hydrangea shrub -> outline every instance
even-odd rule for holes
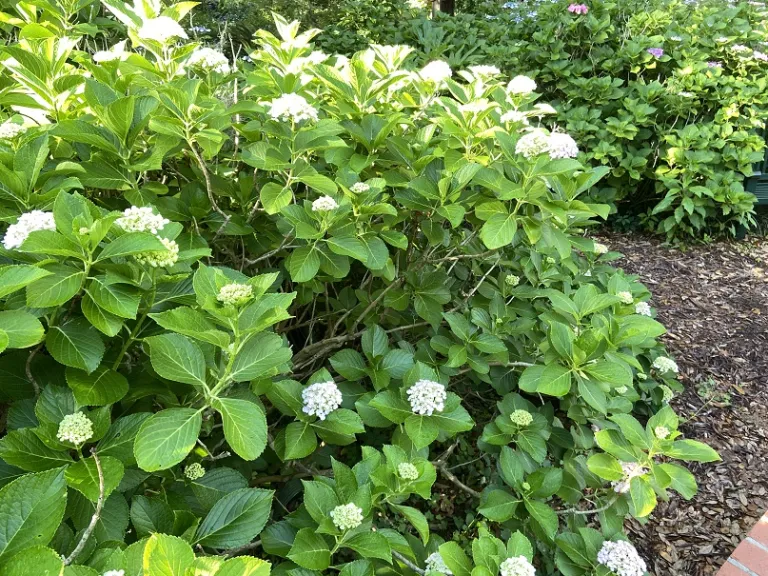
[[[695,478],[678,461],[714,462],[718,456],[703,443],[683,438],[669,401],[679,389],[676,365],[657,340],[665,330],[654,318],[646,287],[610,265],[616,254],[586,234],[609,210],[585,196],[608,172],[579,162],[577,142],[547,121],[556,111],[536,101],[531,79],[507,79],[492,65],[453,71],[444,63],[408,69],[406,46],[375,46],[350,58],[318,54],[311,44],[316,32],[276,17],[277,35],[262,31],[245,67],[189,41],[182,23],[193,5],[106,0],[94,25],[59,3],[9,17],[15,39],[3,51],[3,108],[21,130],[0,139],[0,203],[5,224],[0,275],[0,340],[5,429],[0,445],[0,575],[137,576],[312,574],[335,570],[347,576],[370,576],[377,570],[424,575],[640,574],[646,567],[621,530],[625,517],[646,518],[671,489],[688,499],[696,493]],[[435,495],[447,489],[465,505],[468,525],[436,522]],[[461,471],[470,458],[485,463],[485,476]],[[98,46],[102,27],[115,44]]]

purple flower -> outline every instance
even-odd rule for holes
[[[572,13],[586,15],[590,9],[586,5],[582,4],[572,4],[568,6],[567,10]]]
[[[664,54],[664,50],[661,48],[651,48],[647,49],[647,52],[656,58],[661,58]]]
[[[722,63],[718,61],[709,61],[708,63],[707,61],[707,66],[711,68],[722,68]]]

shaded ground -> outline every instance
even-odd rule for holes
[[[714,574],[768,506],[768,242],[751,241],[692,247],[683,251],[663,246],[657,240],[625,235],[613,235],[606,238],[612,249],[626,254],[617,264],[628,272],[637,274],[653,293],[652,303],[669,332],[664,339],[681,368],[681,378],[687,390],[672,402],[681,417],[691,419],[683,428],[686,436],[707,442],[717,449],[723,459],[722,463],[691,466],[699,484],[699,494],[690,503],[678,497],[659,505],[646,526],[634,522],[630,527],[630,536],[641,550],[655,576],[702,576]]]

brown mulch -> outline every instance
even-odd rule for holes
[[[674,494],[669,502],[661,502],[645,526],[633,520],[629,527],[631,538],[638,546],[655,576],[698,576],[713,575],[768,507],[768,241],[753,240],[689,247],[683,250],[667,247],[656,239],[627,235],[611,235],[604,240],[626,256],[615,263],[629,273],[637,274],[653,293],[652,304],[669,333],[663,338],[679,365],[686,391],[671,402],[682,418],[691,420],[681,428],[686,436],[707,442],[720,453],[723,461],[715,464],[694,464],[690,465],[699,485],[699,493],[689,502]]]

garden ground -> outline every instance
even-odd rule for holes
[[[723,461],[717,464],[694,465],[692,469],[699,484],[699,493],[689,503],[676,495],[667,503],[660,503],[646,526],[632,522],[629,536],[637,543],[655,576],[702,576],[714,574],[768,507],[768,335],[768,242],[754,240],[737,243],[719,243],[680,250],[667,247],[655,239],[615,234],[605,239],[613,249],[626,255],[617,263],[629,272],[637,274],[653,293],[653,304],[660,320],[669,328],[665,339],[680,366],[680,376],[687,389],[671,403],[682,417],[690,420],[683,429],[687,436],[710,443],[720,454]]]

